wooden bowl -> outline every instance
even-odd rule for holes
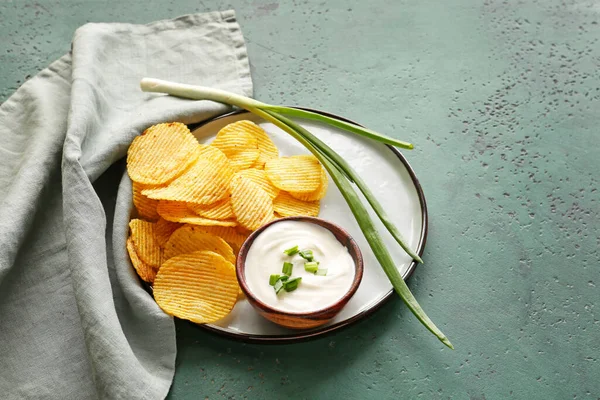
[[[239,284],[251,305],[265,318],[279,325],[293,329],[310,329],[326,324],[334,318],[348,302],[357,290],[363,275],[363,260],[361,252],[356,242],[346,231],[337,225],[323,219],[311,217],[289,217],[276,220],[264,225],[249,236],[241,247],[236,260],[236,273]],[[245,263],[248,252],[254,241],[267,227],[283,221],[299,221],[313,223],[329,230],[341,244],[346,247],[355,264],[355,275],[351,286],[344,296],[331,306],[319,310],[302,313],[281,311],[271,307],[255,297],[248,287],[245,274]]]

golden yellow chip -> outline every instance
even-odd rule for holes
[[[243,227],[238,225],[239,226],[235,227],[235,231],[240,234],[247,238],[252,232],[252,231]]]
[[[284,157],[270,160],[265,164],[265,170],[268,178],[274,185],[282,190],[300,193],[306,193],[313,192],[318,189],[321,182],[321,167],[316,157],[309,155],[300,155],[296,156]]]
[[[154,282],[153,293],[155,300],[165,313],[182,319],[186,319],[196,323],[209,323],[214,322],[226,316],[232,309],[236,302],[239,290],[234,265],[218,254],[208,251],[200,251],[192,253],[180,255],[167,260],[160,269]]]
[[[314,201],[321,200],[326,194],[328,187],[328,182],[329,182],[327,173],[323,167],[321,167],[321,182],[317,190],[308,193],[302,192],[289,192],[291,196],[292,196],[300,200],[307,201]]]
[[[168,221],[198,225],[212,226],[213,225],[233,227],[239,225],[234,219],[225,220],[216,220],[202,217],[193,212],[189,207],[189,203],[181,202],[161,200],[158,205],[157,210],[160,216]]]
[[[163,259],[163,252],[156,237],[156,223],[136,219],[132,219],[129,223],[131,231],[131,237],[137,253],[140,259],[151,267],[155,268],[159,268]]]
[[[279,194],[280,190],[279,188],[275,187],[267,177],[265,171],[253,168],[244,170],[237,172],[232,181],[233,186],[237,181],[236,177],[241,176],[248,179],[257,184],[268,193],[270,197],[274,199]]]
[[[174,231],[175,231],[182,226],[182,224],[166,220],[164,218],[160,218],[157,222],[155,228],[155,234],[157,241],[162,248],[168,240]]]
[[[179,123],[164,123],[150,127],[134,139],[128,151],[127,162],[128,174],[133,181],[147,185],[160,185],[168,182],[185,172],[198,156],[197,149],[198,143],[185,124]]]
[[[251,169],[264,170],[264,163],[259,163],[258,161],[254,163],[250,168]]]
[[[259,126],[248,120],[242,120],[228,125],[226,128],[230,130],[240,130],[249,133],[256,138],[258,146],[259,154],[258,158],[252,166],[252,168],[263,169],[266,162],[271,159],[276,158],[279,156],[278,150],[267,133]]]
[[[136,209],[140,218],[145,219],[150,221],[154,221],[158,220],[159,216],[156,210],[158,202],[157,200],[150,199],[142,194],[141,192],[144,186],[136,182],[133,182],[132,191],[133,189],[133,202]]]
[[[138,275],[141,279],[145,281],[150,283],[154,282],[157,270],[151,267],[142,261],[139,257],[136,251],[135,246],[130,236],[126,243],[126,247],[130,257],[132,264]]]
[[[273,202],[273,208],[278,214],[285,217],[296,216],[311,216],[316,217],[319,213],[320,205],[319,201],[309,202],[299,200],[293,197],[289,193],[281,191],[279,195]]]
[[[179,222],[179,219],[190,217],[197,216],[193,211],[189,209],[188,204],[189,203],[176,201],[161,200],[158,204],[157,209],[158,214],[164,219],[168,221],[175,222]]]
[[[230,227],[218,226],[199,226],[199,230],[200,229],[205,232],[210,233],[223,239],[231,246],[236,254],[243,243],[251,232],[240,227],[239,226],[235,228]]]
[[[200,216],[207,218],[220,220],[236,218],[235,217],[232,210],[230,198],[228,197],[218,202],[208,205],[204,205],[189,203],[188,206],[191,210]]]
[[[199,204],[212,204],[227,197],[229,193],[229,185],[234,173],[234,171],[228,159],[218,148],[210,146],[199,145],[198,153],[198,157],[194,164],[180,176],[164,187],[146,189],[141,192],[152,199],[188,202]]]
[[[164,256],[165,260],[181,254],[190,253],[203,250],[212,251],[221,255],[230,262],[235,263],[235,257],[231,246],[222,238],[203,231],[202,227],[189,225],[185,225],[175,231],[165,245]]]
[[[249,230],[254,230],[266,223],[270,221],[273,215],[273,201],[269,194],[257,184],[246,178],[239,176],[232,183],[231,200],[233,211],[240,225]]]
[[[234,123],[226,126],[220,130],[211,145],[216,147],[224,153],[230,161],[233,168],[237,171],[248,168],[255,163],[259,156],[259,152],[257,139],[249,133],[236,127]]]

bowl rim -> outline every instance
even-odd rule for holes
[[[236,259],[236,274],[240,287],[248,299],[251,304],[256,303],[263,311],[296,318],[308,319],[317,318],[329,313],[337,308],[334,317],[346,305],[356,292],[362,280],[364,269],[364,264],[361,250],[358,244],[350,234],[342,227],[330,221],[318,217],[300,216],[293,216],[273,220],[251,233],[241,246]],[[345,294],[334,303],[326,307],[320,309],[304,312],[294,312],[281,310],[267,304],[257,298],[247,286],[245,274],[245,262],[248,252],[255,240],[264,230],[273,225],[284,221],[297,221],[311,223],[322,227],[332,233],[341,244],[348,249],[348,247],[338,239],[332,229],[338,230],[346,239],[349,244],[353,247],[356,257],[351,255],[354,262],[355,272],[352,284]]]

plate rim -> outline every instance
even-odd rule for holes
[[[334,324],[308,331],[299,331],[290,335],[259,335],[244,333],[238,333],[210,324],[197,324],[190,321],[184,321],[194,326],[217,336],[224,337],[230,340],[241,342],[259,344],[284,344],[304,342],[326,336],[344,329],[372,315],[391,299],[395,293],[393,288],[378,301],[368,308],[345,320]],[[422,227],[416,252],[419,256],[423,256],[428,234],[428,212],[424,192],[414,170],[404,155],[398,149],[385,143],[386,147],[394,153],[406,168],[416,189],[421,209]],[[241,114],[250,114],[248,110],[240,109],[223,114],[194,125],[192,131],[215,121]],[[311,108],[288,106],[294,108],[312,112],[337,119],[360,126],[361,125],[347,118],[328,112]],[[406,281],[411,277],[418,263],[412,260],[402,278]]]

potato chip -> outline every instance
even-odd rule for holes
[[[203,217],[196,214],[189,208],[189,203],[181,202],[161,200],[158,205],[157,210],[160,216],[168,221],[198,225],[212,226],[210,225],[228,226],[233,227],[239,225],[234,219],[224,220],[216,220]]]
[[[312,216],[314,217],[318,216],[320,207],[319,201],[311,202],[307,202],[294,198],[289,193],[281,191],[279,195],[273,202],[273,208],[278,214],[285,217],[296,216]]]
[[[190,217],[181,218],[178,222],[189,224],[200,226],[217,226],[230,227],[234,227],[238,225],[238,221],[234,219],[222,220],[215,220],[198,216],[194,216]]]
[[[268,193],[270,197],[274,199],[279,194],[280,190],[279,188],[275,187],[267,177],[265,171],[253,168],[244,170],[237,172],[232,181],[233,185],[236,181],[236,176],[241,176],[249,179],[258,185]]]
[[[204,205],[189,203],[188,206],[191,210],[200,216],[207,218],[220,220],[229,219],[235,218],[231,205],[230,198],[228,197],[218,202],[208,205]]]
[[[245,237],[249,236],[252,232],[251,230],[247,229],[242,226],[238,225],[238,226],[234,228],[236,232],[244,236]]]
[[[184,202],[174,201],[162,200],[158,202],[157,210],[158,214],[164,219],[168,221],[175,222],[180,222],[177,220],[187,217],[198,216],[188,207],[188,203]]]
[[[158,220],[159,216],[156,210],[158,202],[157,200],[150,199],[142,194],[141,192],[144,186],[136,182],[133,182],[132,190],[133,192],[133,202],[136,209],[140,218],[151,221],[155,221]]]
[[[251,121],[247,120],[242,120],[230,124],[226,127],[230,130],[242,130],[249,133],[256,138],[258,146],[259,156],[251,168],[263,169],[266,162],[271,159],[276,158],[279,156],[278,150],[267,133],[262,128]]]
[[[259,150],[257,140],[253,135],[243,130],[239,129],[233,124],[229,124],[220,130],[211,144],[222,151],[230,161],[233,168],[237,171],[248,168],[256,162],[259,156]]]
[[[131,238],[135,246],[136,252],[141,260],[153,268],[159,268],[163,259],[163,252],[156,237],[156,223],[136,219],[132,219],[129,224],[131,231]]]
[[[157,222],[155,228],[155,236],[160,246],[164,248],[164,244],[168,241],[173,232],[182,226],[182,224],[166,220],[164,218],[160,218]]]
[[[264,163],[259,163],[258,161],[254,163],[249,169],[265,170],[264,169]]]
[[[196,323],[209,323],[214,322],[226,316],[232,309],[236,302],[239,290],[234,266],[219,254],[208,251],[200,251],[192,253],[179,255],[168,260],[164,263],[154,281],[153,294],[157,303],[165,313],[182,319],[186,319]]]
[[[325,169],[321,166],[321,182],[317,190],[308,193],[302,192],[289,192],[291,196],[304,201],[314,201],[321,200],[326,194],[328,187],[329,180]]]
[[[316,157],[309,155],[299,155],[297,156],[283,157],[270,160],[265,164],[265,169],[267,176],[274,186],[286,191],[293,191],[299,193],[306,193],[313,192],[318,189],[321,182],[321,167]]]
[[[230,262],[235,263],[235,258],[231,246],[222,238],[203,231],[201,227],[189,225],[185,225],[175,231],[165,245],[164,254],[165,260],[181,254],[190,253],[203,250],[212,251],[221,255]]]
[[[211,204],[226,198],[229,193],[229,185],[234,173],[229,161],[225,155],[217,148],[211,146],[199,145],[198,154],[198,158],[195,162],[189,169],[166,186],[157,188],[146,189],[141,192],[152,199],[166,200],[188,202],[199,204]]]
[[[251,232],[245,229],[243,229],[239,226],[234,228],[230,227],[218,226],[199,226],[198,228],[205,232],[210,233],[223,239],[231,246],[236,254],[243,243]]]
[[[166,183],[176,178],[189,168],[198,156],[197,149],[199,144],[185,124],[175,122],[155,125],[147,129],[139,136],[134,139],[128,151],[127,162],[128,174],[133,181],[148,185],[158,185]]]
[[[250,180],[239,175],[232,184],[231,196],[231,200],[233,211],[239,223],[245,228],[253,231],[271,220],[273,213],[273,201],[267,192],[258,185]]]
[[[150,283],[154,282],[157,270],[151,267],[142,261],[139,257],[136,251],[135,246],[130,236],[126,243],[126,247],[130,257],[131,262],[139,277],[143,280]]]

